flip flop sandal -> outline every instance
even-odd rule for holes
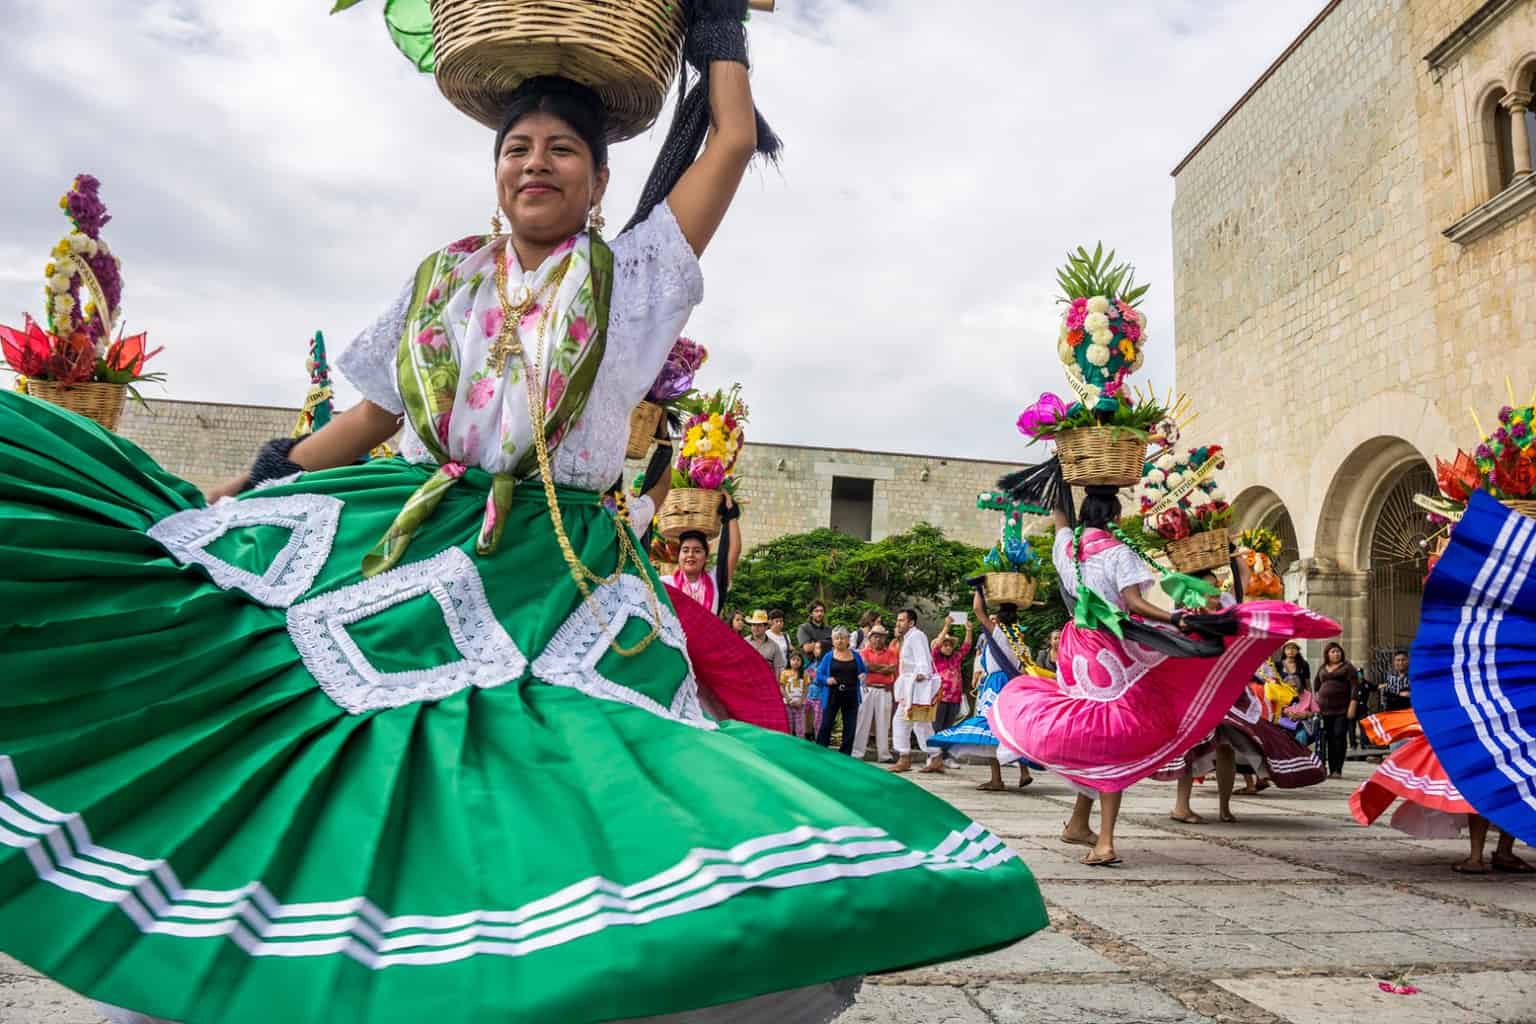
[[[1110,867],[1118,865],[1122,863],[1121,859],[1117,856],[1101,859],[1095,859],[1087,856],[1079,862],[1086,866],[1095,867]]]
[[[1501,861],[1495,858],[1491,863],[1492,870],[1497,873],[1526,874],[1536,873],[1536,868],[1523,861]]]
[[[1219,821],[1222,823],[1238,823],[1238,819],[1234,816],[1230,814],[1219,815]]]
[[[1208,823],[1208,820],[1197,814],[1193,814],[1183,817],[1172,814],[1169,815],[1170,820],[1179,823],[1190,825],[1202,825]]]
[[[1477,868],[1469,867],[1461,863],[1452,865],[1453,872],[1464,875],[1485,875],[1490,873],[1490,869],[1486,866]]]
[[[1097,845],[1097,835],[1094,835],[1090,838],[1069,837],[1067,834],[1063,833],[1060,838],[1063,843],[1070,845],[1077,845],[1091,848]]]

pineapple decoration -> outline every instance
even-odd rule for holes
[[[1065,368],[1068,381],[1082,407],[1103,413],[1113,412],[1119,406],[1126,376],[1142,367],[1147,318],[1136,307],[1150,286],[1134,284],[1134,268],[1128,263],[1116,263],[1115,251],[1105,252],[1101,242],[1091,254],[1080,246],[1075,254],[1069,253],[1066,265],[1057,271],[1063,294],[1060,299],[1067,307],[1058,338],[1058,355]]]

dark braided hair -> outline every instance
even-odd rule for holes
[[[710,126],[709,65],[716,61],[732,61],[749,66],[744,20],[747,12],[746,0],[683,0],[687,31],[684,50],[685,64],[680,71],[678,101],[674,119],[643,190],[636,211],[623,230],[643,222],[669,194],[698,155]],[[756,113],[757,152],[773,161],[780,154],[782,144],[760,113]],[[693,66],[698,77],[688,89],[688,67]]]

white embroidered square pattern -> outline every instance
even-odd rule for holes
[[[242,590],[258,602],[274,607],[287,607],[312,585],[330,554],[344,502],[334,497],[314,494],[299,494],[276,498],[223,499],[211,506],[179,512],[159,521],[146,532],[180,562],[201,565],[220,588]],[[260,573],[231,564],[210,554],[205,548],[235,528],[266,525],[289,529],[291,537],[271,563]]]
[[[697,685],[687,653],[682,627],[675,614],[663,604],[658,641],[682,653],[686,671],[669,705],[664,705],[640,692],[600,675],[598,665],[609,649],[611,638],[616,637],[632,617],[655,625],[648,582],[637,576],[626,575],[593,590],[592,600],[601,610],[602,622],[585,601],[569,617],[533,664],[534,675],[547,683],[574,688],[590,696],[630,704],[666,718],[705,729],[717,728],[704,714],[699,702]]]
[[[330,699],[349,713],[355,714],[442,699],[469,687],[490,688],[518,679],[527,668],[527,659],[496,619],[488,603],[480,577],[467,553],[452,547],[427,560],[411,563],[291,607],[287,619],[289,633],[307,668]],[[350,625],[423,595],[431,595],[441,608],[450,637],[463,658],[444,665],[399,672],[383,672],[372,665],[348,631]]]

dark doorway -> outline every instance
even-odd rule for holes
[[[830,527],[834,530],[864,541],[872,540],[874,481],[865,479],[833,477],[832,484]]]

